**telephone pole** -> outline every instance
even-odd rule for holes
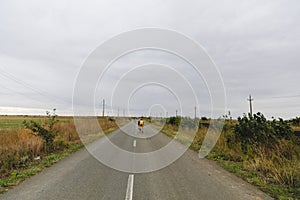
[[[250,99],[246,99],[249,101],[250,105],[250,113],[251,117],[253,113],[252,111],[253,107],[252,109],[252,103],[254,99],[252,97],[250,93],[249,98]]]
[[[102,107],[103,105],[102,115],[104,118],[105,110],[105,100],[103,98]]]
[[[176,117],[179,116],[177,115],[178,111],[176,109]]]
[[[195,120],[197,116],[196,112],[197,114],[197,107],[196,106],[194,107],[195,111],[195,118],[194,116]]]

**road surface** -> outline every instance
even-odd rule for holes
[[[139,174],[121,172],[110,168],[102,164],[96,159],[88,153],[87,149],[82,149],[41,172],[5,193],[0,195],[0,199],[23,200],[36,200],[47,199],[51,200],[64,199],[80,200],[89,199],[136,199],[140,200],[147,199],[161,199],[165,200],[170,199],[195,199],[199,200],[203,199],[207,200],[212,199],[244,200],[251,199],[255,200],[266,199],[273,199],[234,175],[224,170],[214,162],[206,159],[199,159],[197,153],[191,150],[187,150],[182,157],[167,167],[154,172]],[[140,153],[156,150],[167,144],[171,139],[163,134],[159,133],[147,139],[134,137],[119,130],[109,134],[108,138],[116,145],[128,151]],[[143,135],[153,134],[153,129],[145,126]],[[132,133],[138,134],[135,125],[131,124]],[[101,145],[103,142],[103,138],[91,144],[93,145],[97,144]]]

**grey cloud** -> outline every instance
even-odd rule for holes
[[[24,107],[33,108],[56,107],[63,112],[71,113],[71,106],[73,86],[81,65],[91,51],[107,39],[122,32],[141,27],[158,27],[171,29],[181,32],[194,39],[204,47],[220,69],[227,92],[228,106],[234,116],[238,116],[248,111],[247,97],[250,92],[255,98],[254,105],[255,111],[264,111],[269,116],[280,116],[289,118],[299,114],[299,97],[282,98],[281,100],[272,98],[283,96],[296,96],[300,94],[298,76],[300,59],[298,55],[300,50],[300,1],[241,1],[233,0],[220,2],[204,1],[153,1],[149,2],[139,1],[128,2],[115,0],[111,1],[51,1],[44,2],[34,1],[5,1],[0,2],[0,69],[4,70],[35,89],[33,90],[6,77],[0,76],[0,82],[2,87],[0,95],[0,107]],[[130,56],[122,61],[125,66],[131,63],[145,63],[152,59],[175,65],[180,69],[184,69],[186,65],[180,65],[180,61],[161,55],[140,54],[135,58]],[[203,81],[187,71],[184,75],[193,80],[199,80],[200,95],[207,97]],[[209,100],[204,100],[202,115],[209,115]],[[107,77],[113,81],[115,77],[119,74],[113,71]],[[44,95],[38,94],[35,90],[42,91]]]

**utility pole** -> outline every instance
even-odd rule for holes
[[[194,116],[195,120],[197,116],[196,112],[197,114],[197,107],[196,106],[194,107],[195,111],[195,118]]]
[[[232,120],[231,111],[229,110],[228,112],[228,116],[230,120]]]
[[[253,112],[252,107],[252,103],[254,99],[251,97],[251,93],[249,96],[249,99],[246,99],[249,101],[250,105],[250,114],[252,117]]]
[[[105,100],[103,98],[102,107],[103,105],[102,115],[104,118],[105,110]]]
[[[176,117],[179,116],[177,115],[178,111],[176,109]]]

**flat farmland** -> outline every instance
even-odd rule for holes
[[[46,119],[48,117],[44,116],[0,116],[0,134],[10,133],[19,129],[23,127],[23,124],[24,120],[32,120],[40,122]],[[57,119],[61,122],[69,122],[74,119],[71,117],[67,117],[63,116],[65,117],[57,117]]]

